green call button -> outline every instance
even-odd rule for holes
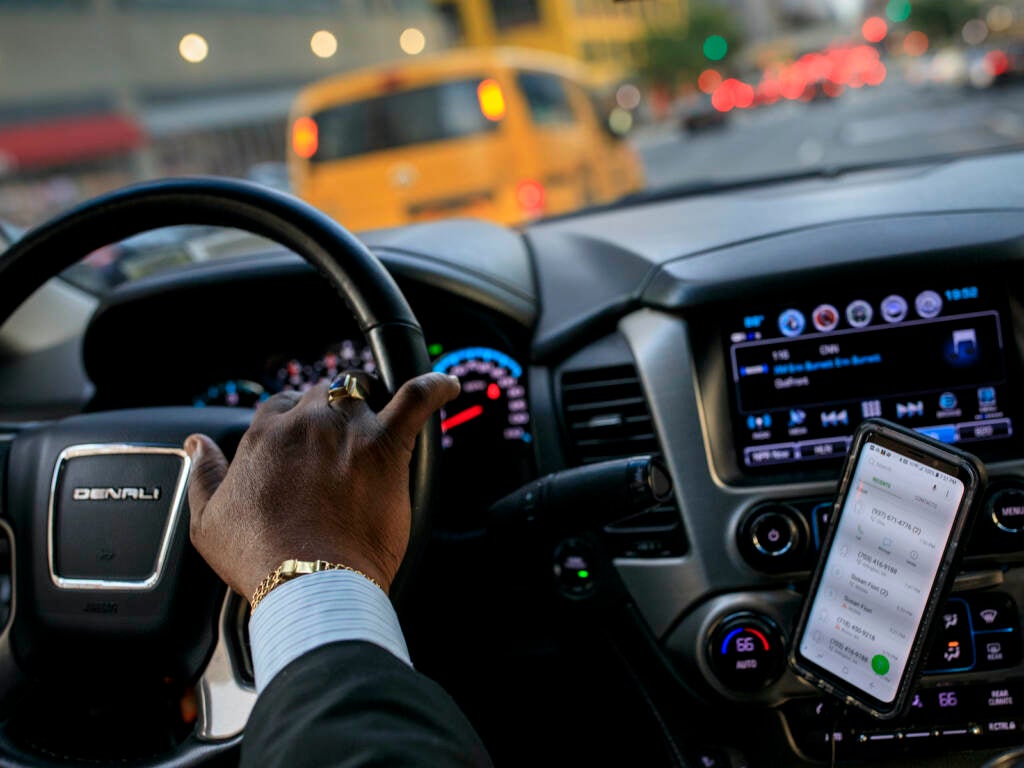
[[[876,674],[883,676],[889,672],[890,664],[886,656],[877,653],[871,660],[871,667]]]

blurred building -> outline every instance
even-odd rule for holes
[[[459,44],[471,46],[509,45],[537,48],[575,57],[589,63],[597,76],[612,79],[624,76],[633,70],[642,51],[642,39],[649,26],[673,26],[685,23],[688,0],[653,0],[631,1],[599,0],[434,0],[448,27],[450,39]]]
[[[834,3],[830,0],[710,0],[729,9],[742,24],[748,42],[754,44],[773,39],[800,29],[830,24],[836,17]]]
[[[405,56],[399,42],[402,31],[412,26],[424,32],[427,52],[446,46],[445,28],[431,0],[0,0],[0,217],[28,224],[81,198],[141,177],[193,173],[273,177],[271,164],[283,162],[287,108],[299,87],[311,80],[343,70]]]

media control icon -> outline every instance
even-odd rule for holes
[[[924,416],[924,405],[923,401],[916,401],[914,402],[900,403],[896,405],[897,416],[899,419],[919,417]]]
[[[918,315],[923,318],[933,318],[939,315],[943,304],[942,299],[939,294],[933,291],[927,290],[918,294],[915,300],[915,309]]]
[[[885,321],[891,323],[897,323],[901,321],[906,317],[908,310],[908,305],[905,299],[898,295],[891,295],[882,300],[881,305],[881,313]]]
[[[880,400],[871,400],[869,401],[863,401],[861,405],[862,416],[866,419],[880,417],[882,414],[882,406]]]
[[[851,326],[857,328],[865,327],[870,323],[873,316],[873,310],[871,305],[867,302],[863,300],[855,300],[848,305],[846,309],[846,319]]]
[[[827,304],[822,304],[815,308],[812,314],[812,321],[816,329],[821,332],[828,332],[833,330],[837,327],[840,317],[838,310],[833,305]]]
[[[747,416],[747,425],[749,430],[754,431],[770,429],[772,425],[772,419],[770,414],[766,413],[764,414]]]
[[[806,321],[804,316],[799,310],[793,309],[787,309],[780,314],[778,322],[778,326],[780,331],[784,336],[791,337],[799,336],[804,330],[806,326]]]
[[[822,412],[820,416],[822,426],[827,427],[848,426],[849,422],[848,411],[844,409],[845,410]]]

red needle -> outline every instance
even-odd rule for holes
[[[441,424],[442,431],[446,432],[453,428],[471,420],[483,414],[484,410],[483,406],[478,404],[464,410],[454,415],[443,420]]]

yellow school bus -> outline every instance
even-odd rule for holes
[[[494,48],[462,50],[334,76],[306,87],[297,97],[290,116],[289,175],[294,192],[355,231],[379,228],[444,217],[471,216],[513,225],[611,200],[643,187],[643,169],[635,150],[609,129],[585,69],[570,59],[540,52]]]

